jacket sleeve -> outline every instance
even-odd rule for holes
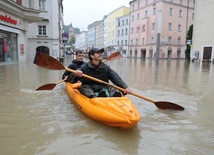
[[[116,72],[110,68],[108,72],[109,78],[110,81],[114,84],[125,89],[129,87],[127,85]]]
[[[62,76],[62,80],[63,79],[71,73],[72,72],[70,72],[66,70],[63,74]],[[74,65],[72,64],[71,63],[68,67],[68,68],[73,69],[74,69]]]

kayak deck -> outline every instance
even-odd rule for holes
[[[136,125],[139,121],[140,117],[139,113],[137,109],[132,103],[130,99],[126,97],[98,97],[90,99],[80,93],[78,89],[81,85],[81,83],[78,83],[72,84],[68,82],[66,84],[66,88],[69,96],[74,103],[77,107],[80,110],[86,115],[91,118],[104,124],[115,127],[126,128],[126,129],[131,128]]]

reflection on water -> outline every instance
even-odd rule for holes
[[[78,110],[72,103],[68,97],[63,84],[58,85],[51,91],[35,91],[35,88],[48,83],[53,83],[59,81],[64,71],[52,71],[38,67],[32,63],[24,63],[4,65],[0,65],[0,81],[1,85],[0,90],[0,140],[1,154],[61,154],[65,155],[76,154],[140,154],[204,154],[209,155],[213,154],[214,148],[213,138],[214,124],[213,110],[214,81],[213,64],[208,62],[200,63],[187,62],[183,60],[159,60],[158,66],[154,60],[128,59],[121,59],[107,62],[112,68],[118,72],[134,92],[157,101],[170,101],[185,107],[185,111],[163,111],[158,109],[154,104],[136,97],[128,95],[140,112],[141,119],[137,126],[129,130],[118,129],[106,126],[87,117]],[[72,60],[68,58],[64,63],[66,67]]]

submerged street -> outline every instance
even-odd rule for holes
[[[90,119],[78,110],[68,97],[64,83],[58,85],[51,91],[35,91],[39,86],[60,81],[64,70],[57,71],[44,69],[30,62],[14,64],[0,65],[0,81],[1,85],[0,90],[0,138],[1,154],[20,154],[24,155],[35,154],[61,154],[65,155],[76,154],[116,154],[127,155],[131,154],[135,155],[146,154],[160,155],[183,154],[204,154],[209,155],[213,154],[214,148],[213,137],[214,139],[213,110],[214,106],[213,102],[214,98],[214,68],[212,63],[206,62],[195,63],[182,60],[159,60],[159,65],[153,60],[145,59],[147,60],[123,58],[107,62],[124,80],[135,93],[152,99],[156,101],[169,101],[185,107],[185,111],[160,110],[152,103],[131,95],[127,95],[139,111],[141,118],[138,124],[134,128],[127,130],[110,127]],[[68,56],[63,63],[66,68],[73,58]]]

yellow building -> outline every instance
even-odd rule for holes
[[[116,18],[126,15],[130,13],[130,8],[128,7],[122,6],[108,14],[107,17],[107,48],[109,52],[110,50],[110,52],[115,50],[114,47],[116,44]]]

